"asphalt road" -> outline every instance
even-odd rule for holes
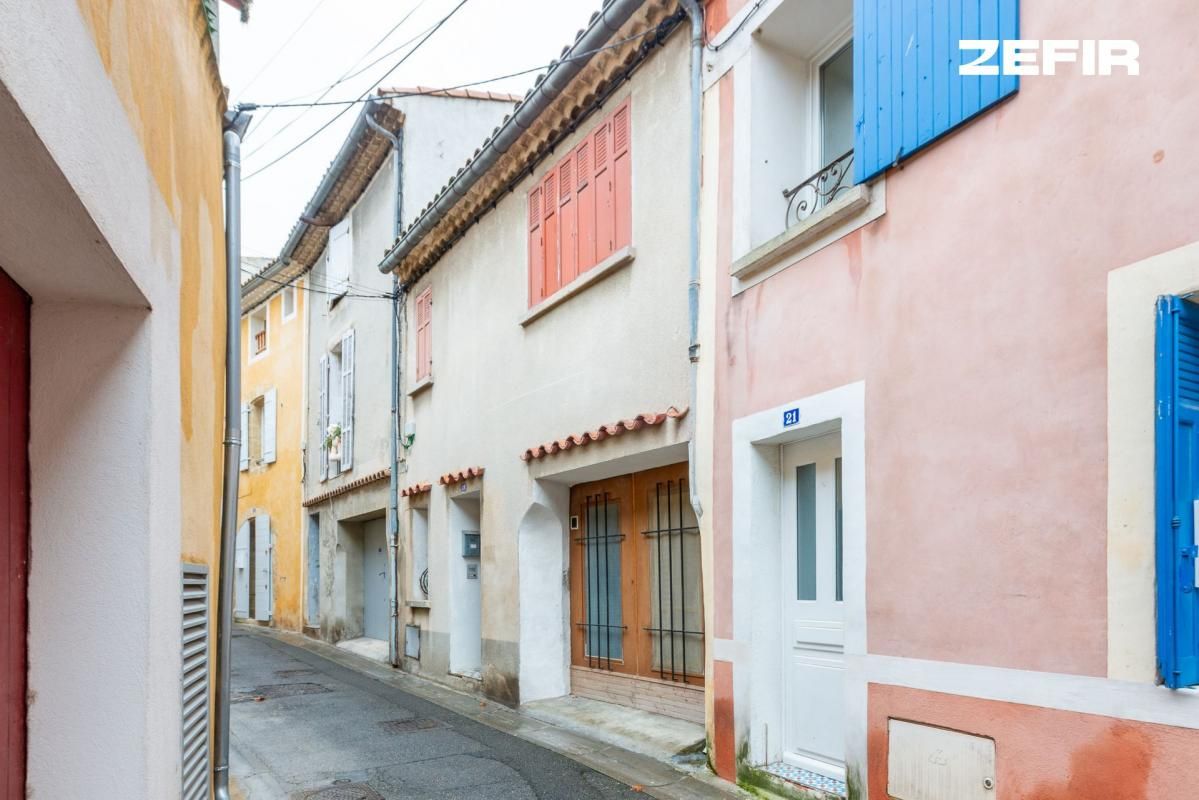
[[[232,712],[233,776],[248,800],[369,800],[409,798],[520,800],[645,797],[632,789],[552,751],[474,721],[394,687],[287,644],[258,636],[234,633],[232,666],[233,700]]]

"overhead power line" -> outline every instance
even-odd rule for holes
[[[371,84],[356,100],[361,101],[376,87],[385,80],[421,47],[431,37],[470,0],[461,0],[455,6],[382,76]],[[352,104],[346,106],[315,131],[295,145],[262,167],[256,169],[243,177],[243,181],[250,179],[268,169],[281,161],[309,142],[331,125],[351,108]]]
[[[315,294],[328,296],[347,297],[363,299],[379,299],[390,300],[394,298],[391,294],[377,293],[366,294],[362,293],[352,293],[348,291],[340,291],[304,286],[297,284],[298,277],[286,282],[280,281],[261,275],[243,267],[240,271],[281,287],[289,287]]]
[[[358,76],[383,59],[415,41],[430,30],[432,26],[410,38],[360,70],[355,71],[359,65],[377,49],[414,14],[428,0],[419,0],[390,30],[365,52],[338,78],[320,91],[317,100],[322,100],[334,89],[346,81]],[[297,122],[305,116],[307,112],[302,112],[290,120],[260,143],[258,143],[246,152],[245,157],[249,158],[266,147]],[[297,100],[317,92],[313,91],[296,96],[293,100]],[[271,112],[271,108],[263,118],[264,120]]]

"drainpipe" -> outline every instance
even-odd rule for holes
[[[398,578],[399,556],[398,478],[400,421],[399,406],[400,350],[399,322],[402,297],[398,277],[393,274],[390,335],[390,367],[389,374],[391,386],[390,474],[388,508],[388,537],[389,557],[388,574],[391,614],[389,629],[389,662],[396,667],[400,666],[398,638],[399,612],[399,583]],[[403,127],[397,134],[393,134],[375,121],[368,113],[365,118],[368,125],[391,142],[396,201],[393,222],[392,242],[399,238],[402,221],[402,155]]]
[[[223,441],[223,481],[220,526],[216,664],[216,684],[214,696],[213,773],[213,795],[216,800],[229,800],[230,705],[231,683],[231,639],[235,542],[241,437],[240,422],[240,312],[241,210],[240,206],[241,142],[250,121],[250,114],[240,110],[232,110],[225,114],[223,135],[225,202],[226,287],[225,376],[225,433]]]
[[[688,445],[689,483],[690,502],[697,519],[703,516],[696,483],[696,407],[698,392],[699,341],[698,337],[700,256],[699,212],[700,208],[702,75],[703,40],[704,30],[703,7],[697,0],[678,0],[690,19],[691,39],[690,83],[691,102],[690,106],[689,267],[688,300],[689,320],[690,402],[692,417],[692,430]]]

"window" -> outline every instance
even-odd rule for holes
[[[344,334],[339,342],[326,355],[321,357],[318,368],[319,391],[318,434],[320,438],[319,473],[322,481],[350,470],[353,464],[354,444],[354,331],[350,330]]]
[[[274,463],[277,459],[276,448],[277,392],[273,388],[242,406],[242,439],[240,465],[241,470],[247,470],[253,467]]]
[[[411,582],[409,590],[409,600],[427,601],[429,597],[428,570],[428,510],[424,508],[413,508],[411,514],[411,553],[412,567]]]
[[[294,318],[296,313],[296,299],[297,287],[293,286],[288,286],[283,289],[282,296],[282,316],[284,321]]]
[[[1199,590],[1196,562],[1198,556],[1196,524],[1199,520],[1199,305],[1177,296],[1159,297],[1157,309],[1155,449],[1156,514],[1157,663],[1160,681],[1172,689],[1199,685]]]
[[[348,291],[351,274],[352,256],[351,216],[347,215],[344,219],[332,227],[330,231],[326,255],[326,280],[329,290],[335,295],[342,294]],[[334,296],[330,298],[331,304],[338,298]]]
[[[415,380],[418,384],[431,378],[432,360],[431,341],[432,302],[431,287],[427,287],[416,299],[415,304]]]
[[[631,101],[627,99],[602,120],[532,188],[527,196],[529,307],[535,306],[584,273],[631,243]]]
[[[249,319],[249,331],[250,335],[249,342],[251,360],[266,353],[268,345],[268,303],[251,312]]]
[[[735,253],[736,257],[769,241],[826,207],[852,186],[853,132],[853,55],[852,32],[853,5],[851,0],[830,0],[818,4],[802,0],[786,0],[767,16],[749,50],[750,97],[747,118],[750,162],[748,183],[750,212],[746,222],[748,239],[743,235]]]

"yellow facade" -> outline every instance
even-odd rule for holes
[[[224,97],[201,0],[76,0],[92,33],[101,61],[136,133],[161,196],[165,199],[179,237],[181,422],[182,561],[209,564],[214,605],[218,554],[221,454],[223,411],[225,291],[222,186],[222,118]],[[155,242],[163,265],[174,263],[171,241]]]
[[[267,315],[267,348],[260,354],[254,355],[256,347],[247,315],[242,316],[243,367],[242,372],[242,403],[249,404],[274,389],[276,398],[275,438],[276,460],[268,464],[251,457],[249,468],[241,473],[238,507],[238,525],[253,516],[269,515],[273,540],[272,567],[273,597],[272,626],[301,631],[304,618],[303,532],[301,439],[303,431],[305,323],[307,292],[302,281],[297,281],[294,314],[284,319],[283,289],[272,295],[264,305]],[[252,311],[261,313],[263,305]]]

